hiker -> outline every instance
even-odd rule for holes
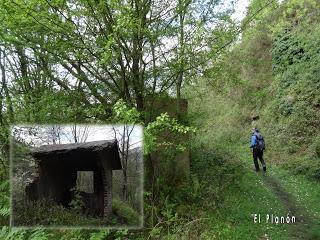
[[[257,171],[261,170],[259,168],[258,158],[259,159],[262,165],[264,173],[265,171],[266,173],[266,166],[263,157],[263,152],[265,149],[265,145],[263,137],[257,128],[252,128],[252,132],[250,148],[252,149],[254,163],[256,171]]]

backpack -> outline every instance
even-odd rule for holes
[[[260,134],[262,133],[256,132],[253,134],[255,135],[257,140],[256,147],[261,150],[265,150],[265,142],[263,136]]]

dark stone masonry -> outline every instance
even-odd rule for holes
[[[85,212],[106,218],[108,217],[112,210],[112,170],[118,170],[122,169],[118,148],[117,140],[107,141],[97,141],[81,143],[45,145],[32,149],[31,154],[35,160],[36,164],[36,175],[32,182],[26,186],[26,191],[27,199],[33,201],[44,199],[51,199],[58,204],[68,207],[72,199],[73,192],[70,190],[76,187],[77,175],[78,171],[93,171],[93,193],[80,193],[83,197],[85,205]]]

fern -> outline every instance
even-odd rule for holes
[[[9,231],[9,227],[5,226],[4,225],[0,231],[0,239],[6,239],[7,234],[8,236]]]
[[[53,235],[47,232],[43,229],[38,229],[33,231],[29,238],[31,240],[47,240],[51,239],[51,238]]]
[[[5,217],[9,217],[10,215],[10,210],[11,212],[10,207],[5,206],[1,206],[0,211],[0,216]]]
[[[1,238],[1,239],[6,240],[25,240],[26,234],[27,232],[24,230],[11,230],[7,227],[3,227],[0,234]]]
[[[84,230],[78,229],[74,229],[69,231],[64,231],[64,235],[59,239],[61,240],[79,240],[88,239],[85,235],[83,231]]]
[[[4,181],[0,183],[0,192],[7,192],[9,190],[9,186],[10,184],[9,180],[4,180]]]
[[[8,218],[10,214],[10,206],[9,189],[9,180],[4,180],[4,181],[0,183],[0,217],[3,218]],[[2,223],[2,220],[1,221]]]
[[[103,230],[96,232],[92,233],[90,237],[90,240],[104,240],[108,235],[109,237],[110,231],[111,230],[105,229],[107,230]]]

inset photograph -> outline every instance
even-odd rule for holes
[[[98,228],[102,227],[119,228],[141,228],[143,224],[143,168],[142,127],[138,125],[21,125],[12,127],[11,154],[11,204],[12,208],[11,217],[11,227],[51,227],[55,228],[76,227]]]

